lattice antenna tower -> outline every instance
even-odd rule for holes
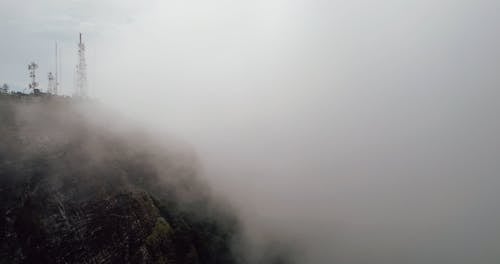
[[[88,96],[87,85],[87,67],[85,57],[85,46],[83,42],[82,41],[82,35],[80,32],[79,36],[78,53],[78,63],[76,67],[76,95],[82,97],[86,97]]]
[[[55,44],[55,69],[54,82],[52,90],[52,94],[56,95],[58,94],[59,78],[58,70],[59,70],[58,52],[58,46],[56,41]],[[50,81],[50,78],[49,79]]]
[[[48,84],[47,93],[56,95],[56,82],[53,74],[51,73],[53,72],[49,72],[48,75]]]
[[[54,74],[51,72],[48,73],[48,82],[47,93],[54,95],[57,95],[58,93],[58,83],[59,85],[58,78],[58,71],[59,67],[58,66],[58,49],[57,42],[55,42],[55,74]]]
[[[39,92],[38,85],[39,85],[37,81],[36,83],[36,69],[38,69],[38,65],[34,62],[31,62],[28,66],[29,74],[30,80],[31,78],[31,82],[29,85],[29,89],[32,90],[33,93],[37,93]]]

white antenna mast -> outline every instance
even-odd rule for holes
[[[55,91],[55,83],[54,76],[51,71],[50,73],[49,71],[48,76],[48,82],[47,93],[50,94],[55,94],[54,89]]]
[[[85,46],[83,42],[82,41],[82,35],[81,32],[79,36],[78,53],[78,63],[76,67],[76,95],[84,98],[88,96],[87,89],[87,74],[86,69],[87,67],[85,59]]]
[[[47,93],[54,95],[57,95],[58,93],[58,51],[57,42],[55,42],[55,74],[54,74],[51,72],[48,73],[48,82]]]
[[[36,82],[36,69],[38,69],[38,65],[34,62],[32,62],[28,65],[29,75],[30,79],[31,77],[31,83],[30,81],[29,88],[34,92],[32,93],[37,94],[40,92],[38,88],[38,82]]]
[[[58,47],[58,60],[59,58],[58,64],[59,68],[58,69],[58,92],[57,90],[58,94],[62,88],[60,89],[59,85],[62,83],[60,83],[62,80],[62,60],[61,47]]]
[[[52,91],[54,95],[57,95],[58,93],[58,87],[59,83],[58,72],[59,65],[58,64],[58,49],[57,40],[55,43],[55,81],[53,91]]]

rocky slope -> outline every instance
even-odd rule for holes
[[[0,263],[241,263],[230,248],[237,236],[238,226],[234,217],[209,195],[209,191],[196,178],[196,160],[191,152],[174,144],[167,145],[159,144],[150,135],[131,128],[118,118],[101,109],[98,104],[77,101],[67,98],[0,95]]]

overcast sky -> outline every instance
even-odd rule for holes
[[[92,43],[110,37],[134,21],[136,15],[147,9],[148,5],[144,5],[137,1],[107,1],[90,0],[86,1],[70,0],[58,0],[42,1],[30,0],[23,2],[4,0],[0,0],[0,30],[1,34],[0,49],[0,82],[4,82],[21,89],[27,87],[29,82],[27,70],[27,66],[32,60],[39,64],[38,77],[42,90],[47,87],[47,72],[55,70],[55,42],[58,42],[62,57],[62,88],[65,93],[72,94],[73,84],[73,74],[77,58],[78,33],[82,32],[84,36],[84,41]],[[87,55],[90,64],[95,63],[99,46],[89,45]],[[90,68],[90,72],[94,74],[95,68]]]
[[[58,40],[63,50],[63,90],[71,94],[78,32],[83,31],[88,50],[90,91],[92,95],[151,128],[170,131],[194,145],[205,167],[204,175],[218,193],[227,196],[237,207],[256,239],[272,230],[285,240],[300,244],[301,263],[498,263],[500,238],[500,148],[498,115],[500,111],[500,2],[483,0],[347,1],[333,0],[199,1],[195,0],[171,1],[0,1],[0,80],[24,88],[28,82],[26,66],[32,59],[39,62],[42,87],[46,81],[45,75],[53,66],[53,43]]]

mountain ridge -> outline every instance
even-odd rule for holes
[[[98,103],[61,97],[45,97],[10,95],[0,95],[0,195],[4,198],[0,205],[0,263],[239,263],[243,260],[233,251],[233,243],[238,239],[239,225],[236,217],[218,201],[212,198],[209,189],[197,178],[197,165],[192,153],[180,151],[179,146],[164,146],[144,132],[129,125],[125,121],[103,109]]]

